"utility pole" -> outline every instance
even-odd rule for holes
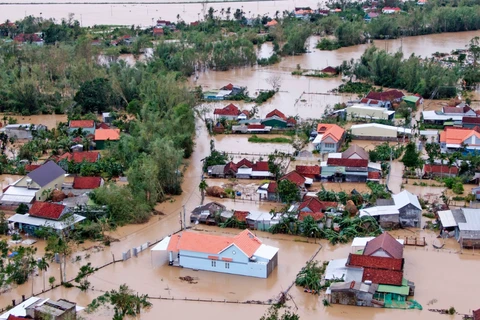
[[[185,205],[183,205],[183,228],[186,229],[186,214]]]
[[[179,220],[181,229],[179,230],[183,230],[182,214],[180,211],[179,216],[180,219]]]

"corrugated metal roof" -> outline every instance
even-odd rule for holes
[[[417,208],[421,210],[422,209],[417,196],[413,194],[406,190],[405,190],[401,192],[392,196],[393,199],[397,208],[401,208],[411,203],[413,205]]]
[[[405,279],[402,280],[402,285],[400,286],[386,285],[380,284],[377,289],[378,292],[393,293],[408,296],[410,288],[408,285],[408,281]]]
[[[480,211],[479,209],[475,209],[463,208],[462,210],[465,217],[466,221],[465,223],[458,223],[458,226],[461,231],[479,231],[480,229]]]
[[[438,211],[438,214],[443,227],[446,228],[451,227],[455,227],[457,226],[457,222],[456,222],[452,212],[451,210],[446,210],[442,211]]]
[[[264,245],[266,244],[261,244],[259,248],[255,251],[254,256],[257,256],[268,260],[272,259],[279,250],[278,248],[272,246]]]
[[[377,207],[373,207],[360,210],[360,217],[367,216],[375,216],[392,215],[396,215],[400,214],[396,206],[379,206]]]

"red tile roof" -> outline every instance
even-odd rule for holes
[[[86,151],[82,152],[74,152],[72,158],[75,163],[80,163],[84,161],[87,162],[93,163],[98,161],[99,157],[99,152],[89,151]]]
[[[464,113],[464,108],[456,107],[443,107],[443,112],[449,114],[460,114]]]
[[[229,84],[223,87],[222,89],[225,90],[233,90],[233,86],[234,87],[232,83],[229,83]]]
[[[403,275],[403,271],[397,271],[380,269],[374,268],[364,268],[363,276],[362,278],[362,282],[369,280],[373,283],[391,285],[398,285],[398,286],[402,285]]]
[[[246,256],[251,257],[258,249],[262,243],[255,235],[248,230],[244,230],[239,234],[234,237],[228,237],[213,235],[196,233],[188,231],[186,231],[180,234],[176,234],[171,237],[167,250],[176,252],[181,250],[206,253],[211,254],[219,254],[233,244],[239,248]]]
[[[297,172],[295,171],[291,171],[279,179],[280,181],[283,180],[288,180],[294,183],[298,186],[300,186],[304,184],[305,182],[305,178]]]
[[[312,179],[321,174],[321,170],[320,166],[316,165],[312,166],[302,166],[298,165],[295,167],[295,171],[296,171],[301,175],[305,177],[312,178]]]
[[[269,186],[268,184],[267,192],[270,193],[276,193],[277,191],[277,183],[274,181],[270,181]]]
[[[115,140],[119,140],[120,138],[120,133],[119,129],[100,129],[95,131],[94,140],[98,141]]]
[[[453,166],[450,168],[449,169],[448,165],[436,165],[438,164],[433,165],[429,164],[425,164],[424,167],[425,174],[426,173],[433,173],[458,174],[458,172],[459,172],[457,167]]]
[[[239,161],[236,163],[236,167],[238,168],[242,166],[247,166],[245,167],[251,168],[253,167],[253,163],[247,159],[245,158],[243,158],[243,159]]]
[[[110,129],[110,126],[107,124],[103,122],[99,123],[96,127],[98,129]]]
[[[302,202],[298,208],[299,211],[304,211],[304,209],[308,209],[312,212],[319,212],[326,211],[327,209],[332,207],[335,208],[338,206],[338,203],[336,202],[321,201],[314,197],[305,197],[303,202]]]
[[[287,120],[287,118],[284,113],[283,113],[277,109],[274,109],[274,110],[268,113],[265,117],[265,118],[269,118],[275,116],[276,116],[284,120]]]
[[[11,314],[10,314],[7,319],[8,320],[24,320],[27,318],[22,317],[18,317]]]
[[[368,256],[372,255],[379,250],[383,250],[392,258],[399,259],[403,258],[403,245],[401,244],[387,232],[384,233],[369,241],[367,243],[364,250],[364,255]]]
[[[44,41],[36,34],[26,34],[22,33],[15,36],[13,40],[17,42],[39,42]]]
[[[102,179],[101,177],[76,177],[74,178],[73,187],[75,189],[94,189],[100,187]]]
[[[335,166],[356,167],[368,167],[368,160],[360,159],[354,159],[334,158],[328,158],[327,161],[327,165]]]
[[[321,70],[321,72],[326,73],[335,73],[336,75],[337,71],[336,68],[329,66]]]
[[[476,309],[478,310],[474,310],[473,313],[473,320],[480,320],[480,309]]]
[[[96,123],[92,120],[71,120],[69,123],[69,127],[72,128],[93,128],[95,124]]]
[[[30,216],[43,218],[57,220],[59,219],[65,207],[64,205],[46,202],[36,201],[32,206],[29,211]]]
[[[227,172],[228,174],[230,170],[231,170],[236,173],[237,171],[237,167],[235,163],[231,162],[230,162],[226,164],[224,168],[224,173],[226,174]]]
[[[269,166],[267,161],[257,161],[252,167],[252,171],[269,171]]]
[[[366,98],[371,99],[373,99],[383,101],[388,101],[392,100],[401,99],[404,95],[401,91],[395,90],[387,90],[389,91],[381,92],[374,92],[372,91],[367,94]]]
[[[215,109],[214,112],[215,115],[230,116],[236,116],[240,114],[240,109],[239,111],[238,107],[233,104],[230,104],[225,107],[221,109]]]
[[[153,27],[153,35],[163,35],[164,33],[164,32],[163,28],[159,28],[155,27],[154,29]]]
[[[464,116],[463,118],[462,116],[462,123],[473,124],[480,124],[480,117],[468,117]]]
[[[40,167],[42,165],[27,164],[29,165],[25,165],[25,170],[26,172],[30,172]]]
[[[261,129],[265,129],[265,125],[261,124],[249,124],[247,127],[247,129],[251,129],[253,130],[258,129],[256,130]]]
[[[295,125],[297,124],[297,120],[293,117],[289,117],[287,120],[287,124],[291,124]]]
[[[298,218],[298,220],[302,221],[308,216],[312,216],[315,221],[319,221],[319,220],[323,219],[324,215],[324,213],[320,212],[300,212]]]
[[[249,213],[248,211],[234,211],[234,212],[233,216],[239,221],[243,222],[246,221],[246,217],[250,214]]]
[[[368,172],[368,174],[367,179],[372,180],[379,180],[381,177],[381,173],[379,172]]]

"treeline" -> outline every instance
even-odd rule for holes
[[[317,24],[319,33],[326,35],[335,35],[335,40],[325,39],[319,42],[317,47],[324,50],[332,50],[343,47],[364,43],[370,39],[388,39],[409,36],[414,36],[445,32],[454,32],[480,30],[480,4],[476,2],[462,1],[455,3],[429,1],[425,6],[412,5],[412,1],[399,5],[403,12],[395,14],[382,14],[368,22],[364,21],[365,11],[359,10],[358,5],[348,7],[345,13],[320,19]]]
[[[373,46],[367,49],[358,61],[343,62],[343,74],[350,75],[355,75],[358,79],[367,81],[375,85],[392,88],[404,89],[410,92],[418,93],[426,98],[430,97],[435,90],[437,92],[436,98],[447,98],[455,96],[457,92],[456,85],[463,73],[457,68],[447,68],[432,59],[426,61],[412,54],[408,59],[403,59],[402,51],[390,54]]]

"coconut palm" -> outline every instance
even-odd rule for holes
[[[201,193],[201,205],[203,205],[204,200],[205,196],[205,192],[208,187],[208,185],[204,179],[203,178],[199,185],[199,189]]]
[[[45,274],[47,270],[49,267],[49,265],[45,257],[42,257],[39,261],[38,259],[37,265],[38,269],[42,271],[43,277],[43,291],[45,291]]]

